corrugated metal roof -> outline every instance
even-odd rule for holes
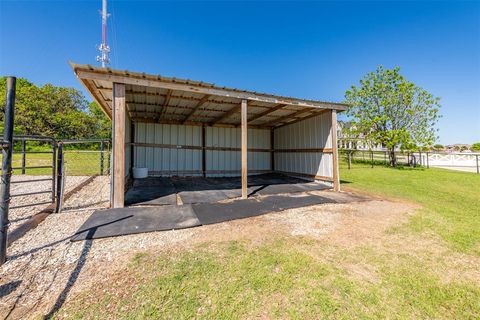
[[[263,122],[270,127],[274,127],[309,116],[314,113],[319,113],[326,109],[344,110],[348,107],[346,104],[311,100],[269,94],[218,86],[206,82],[175,78],[158,75],[95,67],[88,65],[80,65],[71,63],[73,70],[82,83],[109,116],[111,116],[112,98],[112,82],[126,83],[126,104],[131,118],[135,121],[165,122],[192,123],[206,123],[210,125],[239,125],[240,121],[239,115],[240,111],[239,104],[242,99],[248,100],[248,117],[254,125],[261,127]],[[312,111],[293,116],[297,111],[306,108]],[[275,124],[275,119],[282,120]],[[290,119],[289,114],[293,114]]]

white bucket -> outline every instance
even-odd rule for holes
[[[133,178],[136,179],[146,178],[148,175],[148,168],[138,167],[134,167],[133,170]]]

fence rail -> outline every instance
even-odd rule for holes
[[[434,167],[438,167],[451,168],[480,173],[480,153],[452,153],[430,152],[404,152],[396,151],[395,154],[396,163],[399,165],[416,167],[417,166],[422,166],[427,168]],[[362,162],[371,166],[377,165],[379,164],[388,165],[390,161],[389,155],[389,151],[358,150],[356,149],[339,149],[339,155],[344,158],[347,163],[349,170],[352,162]]]

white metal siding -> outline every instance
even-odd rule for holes
[[[184,176],[201,175],[201,150],[178,149],[149,147],[137,147],[135,149],[135,166],[140,167],[147,167],[150,174],[157,175],[177,175]],[[177,145],[186,145],[201,146],[201,127],[197,126],[188,126],[161,124],[142,123],[135,123],[135,142],[140,143],[166,144]]]
[[[332,148],[331,137],[331,116],[329,112],[326,112],[321,115],[304,120],[275,130],[275,149],[297,149],[320,148]],[[310,152],[302,152],[289,153],[275,152],[275,170],[282,171],[329,177],[333,176],[332,166],[333,166],[332,153]]]
[[[237,172],[208,173],[207,176],[236,176],[240,175],[241,165],[241,151],[230,151],[206,150],[206,171],[230,171],[234,170]],[[241,128],[206,127],[206,147],[241,148]],[[248,129],[248,148],[270,149],[270,130]],[[248,170],[270,170],[270,152],[248,152]]]

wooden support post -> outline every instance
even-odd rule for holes
[[[242,100],[241,105],[241,167],[242,196],[242,199],[246,199],[248,196],[247,190],[248,186],[248,152],[247,148],[248,144],[247,138],[248,139],[247,115],[247,100]]]
[[[135,123],[132,121],[130,121],[130,158],[129,175],[131,180],[133,181],[133,170],[135,158],[135,154],[134,151],[135,147],[133,143],[135,143]]]
[[[270,132],[270,150],[271,148],[270,155],[270,165],[272,173],[274,170],[275,172],[275,155],[274,151],[275,147],[274,138],[274,129],[271,129]]]
[[[205,150],[206,144],[206,127],[204,126],[202,126],[202,173],[203,177],[206,177],[206,148]]]
[[[333,161],[333,169],[332,167],[333,173],[333,179],[334,191],[340,191],[340,182],[339,175],[338,160],[337,139],[337,117],[336,110],[331,110],[331,127],[332,147],[333,151],[332,155]]]
[[[113,138],[113,176],[113,183],[111,187],[113,188],[113,197],[112,202],[113,208],[124,208],[125,176],[125,118],[126,114],[125,93],[125,84],[114,83],[113,88]]]

